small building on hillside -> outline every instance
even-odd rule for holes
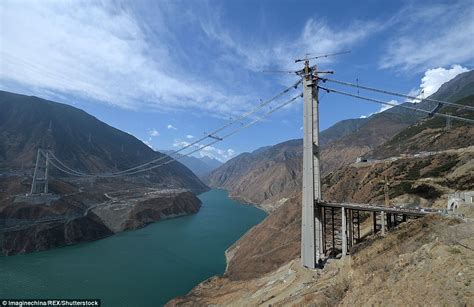
[[[451,193],[448,197],[447,209],[450,210],[456,211],[460,206],[465,205],[473,205],[474,203],[474,191],[466,191],[464,192],[456,192],[452,194]]]
[[[359,156],[358,158],[357,156],[356,163],[364,163],[376,161],[374,159],[366,158],[368,157]]]

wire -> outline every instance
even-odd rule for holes
[[[360,96],[345,92],[318,86],[319,88],[328,92],[331,92],[351,97],[369,101],[394,107],[399,107],[429,114],[436,116],[438,116],[455,119],[458,120],[463,121],[474,124],[474,120],[462,117],[460,117],[452,115],[440,113],[434,113],[431,111],[429,111],[412,107],[401,104],[397,104],[391,103],[376,99],[362,96]]]
[[[321,78],[321,77],[317,79],[324,81],[322,82],[327,81],[339,84],[353,87],[362,89],[376,92],[395,96],[417,100],[424,101],[422,100],[435,102],[443,104],[448,105],[454,106],[470,110],[474,110],[474,106],[464,105],[458,104],[446,101],[439,100],[428,98],[423,98],[423,99],[416,97],[412,96],[384,90],[379,89],[360,85],[342,81],[326,78]]]
[[[168,158],[168,156],[176,154],[201,142],[208,138],[214,138],[213,135],[222,131],[236,123],[240,122],[240,121],[249,117],[253,114],[291,90],[293,87],[295,90],[302,81],[301,79],[296,82],[282,91],[270,98],[262,102],[254,108],[248,111],[235,119],[232,119],[227,123],[207,134],[203,137],[191,143],[186,145],[175,151],[161,157],[121,171],[108,173],[98,174],[88,174],[80,172],[73,170],[65,165],[64,163],[60,162],[64,167],[75,173],[80,174],[84,176],[95,177],[112,177],[116,175],[120,175],[135,171],[148,165],[156,163],[164,160]],[[58,159],[55,157],[56,161]]]
[[[169,158],[169,160],[160,164],[151,166],[144,169],[140,169],[124,174],[118,174],[103,176],[111,178],[126,175],[131,175],[151,170],[156,168],[176,161],[186,156],[188,156],[194,153],[202,150],[217,143],[222,141],[227,138],[237,133],[242,130],[247,128],[255,124],[260,121],[289,104],[293,102],[299,98],[303,96],[300,94],[281,104],[267,112],[266,113],[243,126],[237,128],[220,138],[216,139],[209,143],[205,145],[198,145],[197,144],[198,148],[187,153],[174,158],[167,156],[164,157]],[[73,170],[69,168],[71,171],[66,170],[51,161],[50,161],[52,165],[56,167],[59,170],[70,175],[81,177],[99,177],[94,175],[82,174]],[[54,159],[59,161],[54,155]]]
[[[66,165],[60,160],[56,157],[52,151],[49,152],[49,153],[56,162],[57,162],[64,168],[79,175],[87,176],[91,176],[91,174],[89,174],[77,171],[71,168]]]

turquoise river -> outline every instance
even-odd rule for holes
[[[200,282],[214,275],[223,273],[226,265],[224,251],[249,229],[264,219],[266,215],[262,210],[230,200],[224,190],[212,190],[199,196],[203,204],[198,214],[158,222],[139,230],[125,232],[97,241],[41,252],[0,258],[0,298],[100,298],[103,306],[159,306],[176,296],[185,294]]]

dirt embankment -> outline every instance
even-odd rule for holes
[[[468,306],[474,304],[474,236],[474,223],[472,219],[463,220],[438,216],[429,216],[424,218],[407,222],[384,237],[377,237],[366,242],[343,260],[332,260],[321,270],[312,271],[302,268],[297,257],[272,272],[248,279],[234,279],[229,276],[211,278],[194,288],[187,296],[178,298],[168,303],[169,306],[215,305],[248,306],[290,305],[299,306],[311,305],[320,306],[379,306],[383,305],[398,306],[414,305],[419,306]]]

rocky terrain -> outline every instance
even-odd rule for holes
[[[449,120],[439,117],[425,119],[411,126],[397,134],[390,140],[376,148],[368,156],[378,159],[404,154],[414,154],[422,152],[434,152],[451,148],[462,148],[474,144],[474,125],[466,125],[465,123],[454,120]],[[466,118],[474,119],[474,113],[467,110],[460,108],[447,107],[443,109],[444,113]],[[474,94],[457,101],[457,103],[465,105],[474,105]]]
[[[271,147],[258,150],[252,153],[244,153],[232,159],[211,173],[206,180],[210,186],[222,188],[229,190],[230,196],[245,202],[257,204],[268,211],[272,211],[272,206],[267,205],[285,201],[284,197],[292,194],[295,190],[299,190],[301,185],[299,177],[302,171],[302,144],[300,140],[292,140]]]
[[[275,198],[276,204],[263,206],[272,211],[264,221],[250,230],[227,250],[227,269],[223,276],[217,276],[204,281],[185,296],[169,301],[168,306],[187,305],[294,305],[341,306],[366,305],[433,305],[466,306],[474,304],[473,268],[474,260],[474,207],[463,208],[462,216],[428,216],[402,224],[385,236],[370,235],[361,243],[351,248],[351,255],[341,260],[330,260],[323,269],[314,271],[303,269],[299,262],[301,223],[301,187],[292,181],[293,190],[280,186]],[[394,205],[445,208],[448,194],[474,189],[474,132],[468,124],[456,123],[448,130],[444,129],[446,120],[427,118],[394,133],[392,137],[367,151],[375,160],[357,163],[346,161],[323,177],[323,200],[330,201],[384,204],[384,184],[389,184],[389,202]],[[291,153],[298,152],[298,141],[291,141],[235,158],[211,174],[211,185],[221,183],[238,197],[261,199],[272,185],[271,175],[280,184],[283,178],[294,178],[279,172],[290,163],[285,158],[285,150],[277,150],[292,144]],[[472,92],[474,88],[470,81],[473,76],[472,72],[456,77],[467,86],[448,82],[434,95],[435,99],[456,99],[460,103],[473,105]],[[245,189],[239,190],[249,180],[260,183],[260,190],[253,190],[254,195],[247,195]],[[254,163],[262,169],[247,176],[245,163]],[[466,116],[463,109],[444,108],[443,112]],[[254,157],[267,155],[267,160]],[[295,180],[299,180],[301,174],[295,174]],[[346,139],[351,133],[341,136]],[[420,152],[419,148],[429,148]]]
[[[432,156],[418,157],[408,157],[390,161],[383,161],[371,163],[356,163],[345,167],[323,178],[323,199],[330,201],[383,204],[384,200],[383,183],[385,176],[397,174],[390,183],[389,193],[391,203],[397,205],[416,204],[441,208],[445,208],[448,194],[458,190],[472,190],[474,186],[474,147],[450,151]],[[264,221],[253,228],[248,232],[231,247],[227,251],[228,264],[225,276],[231,279],[237,278],[242,279],[260,276],[282,266],[290,260],[299,256],[301,223],[301,191],[295,191],[285,204],[281,206],[269,215]]]
[[[122,189],[116,185],[114,191],[121,191],[104,193],[103,187],[93,192],[87,189],[66,194],[53,198],[47,202],[32,202],[21,199],[8,203],[4,201],[4,205],[0,210],[0,238],[1,254],[10,255],[38,251],[100,239],[118,232],[140,228],[150,223],[164,219],[195,213],[199,210],[201,202],[193,193],[183,190],[167,190],[151,188]],[[54,187],[59,182],[55,182],[51,185]],[[121,188],[127,187],[123,184]]]

